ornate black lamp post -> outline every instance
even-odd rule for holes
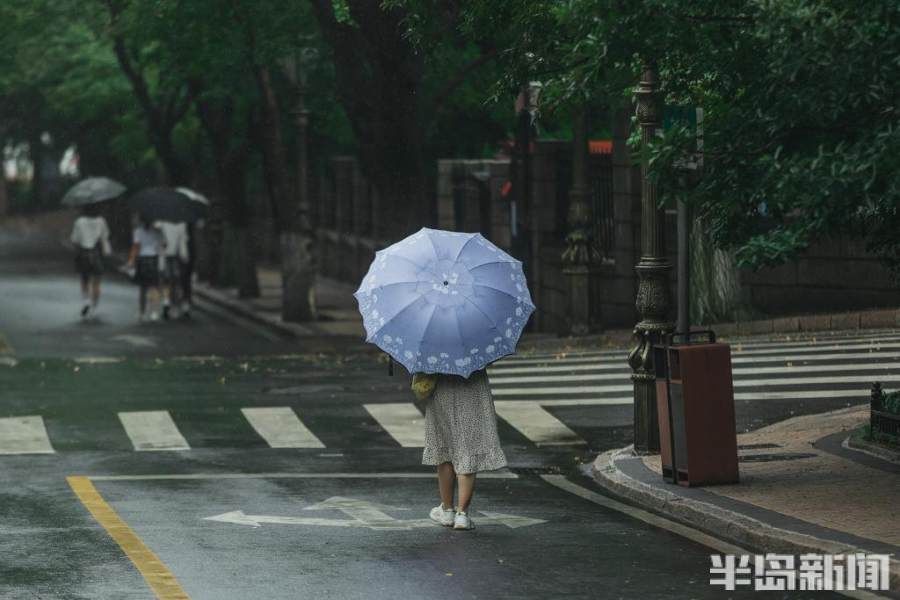
[[[284,71],[294,90],[295,96],[291,111],[297,132],[297,140],[294,212],[288,216],[288,222],[284,224],[282,239],[283,286],[285,299],[283,303],[282,318],[286,321],[307,321],[316,319],[314,283],[315,279],[314,244],[310,213],[308,178],[308,135],[309,113],[305,105],[307,64],[315,55],[315,49],[304,48],[282,60]]]
[[[668,279],[671,266],[665,255],[665,211],[658,206],[657,184],[649,179],[647,161],[643,159],[641,167],[642,184],[641,257],[635,268],[640,280],[635,305],[641,319],[634,328],[633,340],[635,344],[628,357],[634,385],[634,449],[641,454],[659,452],[659,433],[657,416],[655,380],[652,346],[673,329],[673,325],[668,319],[670,300]],[[658,90],[658,76],[654,65],[648,64],[643,69],[640,81],[635,91],[637,99],[636,116],[640,127],[642,151],[646,153],[648,145],[662,124],[662,107]]]

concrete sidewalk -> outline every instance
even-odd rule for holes
[[[261,297],[246,299],[238,297],[237,288],[215,288],[203,282],[195,284],[194,293],[201,298],[248,319],[269,327],[288,337],[316,337],[325,335],[351,337],[358,339],[365,338],[361,317],[357,309],[351,286],[328,278],[318,277],[316,283],[316,304],[320,319],[314,322],[300,323],[287,322],[281,319],[282,285],[281,273],[277,268],[259,267],[258,272]]]
[[[629,447],[600,454],[591,469],[595,480],[613,495],[677,521],[687,524],[748,549],[762,552],[840,554],[857,552],[891,554],[891,590],[900,590],[900,519],[897,508],[900,497],[900,465],[850,447],[846,442],[852,431],[868,421],[868,405],[791,419],[738,436],[741,480],[739,484],[692,488],[667,484],[661,479],[659,455],[637,457]]]

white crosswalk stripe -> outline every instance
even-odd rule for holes
[[[325,446],[298,417],[291,407],[282,406],[278,407],[259,407],[241,408],[242,413],[257,433],[273,448],[324,448]]]
[[[809,339],[741,341],[731,343],[735,400],[741,402],[768,401],[810,401],[832,399],[863,402],[869,397],[871,384],[875,381],[890,383],[900,382],[900,333],[892,330],[848,335],[825,335]],[[571,439],[571,430],[552,433],[559,420],[548,412],[524,408],[529,405],[552,409],[556,407],[624,406],[633,404],[633,386],[630,368],[625,361],[628,352],[620,350],[534,354],[510,357],[489,368],[489,377],[497,405],[505,408],[497,413],[531,440],[546,446],[555,438],[562,443]],[[523,420],[543,421],[546,429],[517,427],[511,420],[516,410],[531,411]]]
[[[424,417],[412,403],[385,403],[383,404],[364,404],[365,408],[384,430],[388,432],[402,447],[424,447]]]
[[[497,415],[516,429],[529,440],[539,446],[581,445],[587,443],[563,423],[538,404],[530,402],[504,401],[496,401],[495,406]]]
[[[517,435],[537,446],[571,446],[584,445],[591,429],[611,415],[622,425],[623,409],[633,404],[633,385],[624,350],[512,356],[488,369],[498,418],[518,433],[501,427],[501,436]],[[900,382],[900,332],[891,331],[844,336],[824,336],[815,340],[756,341],[731,344],[736,402],[797,401],[810,405],[816,401],[865,403],[874,380],[890,385]],[[412,402],[362,404],[343,412],[349,439],[377,445],[394,444],[404,448],[424,447],[424,416]],[[327,447],[299,411],[298,405],[247,407],[232,411],[235,419],[244,419],[243,444],[263,441],[271,448],[319,449]],[[118,412],[119,419],[135,451],[191,450],[191,446],[166,410]],[[0,455],[56,452],[41,415],[0,417]],[[65,431],[65,424],[56,423],[53,432]],[[594,425],[578,422],[587,417]],[[372,418],[361,420],[359,416],[366,413]]]
[[[136,451],[162,451],[189,450],[190,447],[167,411],[136,411],[118,413],[119,418],[133,446]]]
[[[0,418],[0,455],[19,454],[53,454],[54,450],[50,442],[42,416],[22,416],[14,417]]]

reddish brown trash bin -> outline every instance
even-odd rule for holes
[[[668,336],[665,343],[654,347],[662,467],[665,480],[687,486],[733,483],[738,483],[739,477],[732,375],[729,344],[717,343],[713,331],[695,331],[688,334],[676,334]]]

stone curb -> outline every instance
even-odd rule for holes
[[[894,451],[879,444],[855,437],[851,435],[841,444],[848,449],[865,453],[879,459],[896,464],[900,464],[900,451]]]
[[[310,337],[320,335],[329,335],[325,332],[318,331],[312,326],[284,322],[278,318],[260,312],[255,310],[239,300],[233,299],[203,283],[194,285],[193,290],[194,294],[209,302],[234,313],[242,317],[269,328],[281,335],[292,338]]]
[[[610,494],[632,504],[752,551],[776,552],[797,555],[806,553],[829,554],[843,554],[868,551],[863,549],[775,527],[743,514],[703,501],[685,497],[663,489],[658,489],[632,478],[619,469],[615,462],[619,460],[641,460],[634,454],[632,446],[601,453],[593,464],[591,470],[594,480]],[[892,590],[900,589],[900,562],[892,558],[890,569],[890,586]]]

